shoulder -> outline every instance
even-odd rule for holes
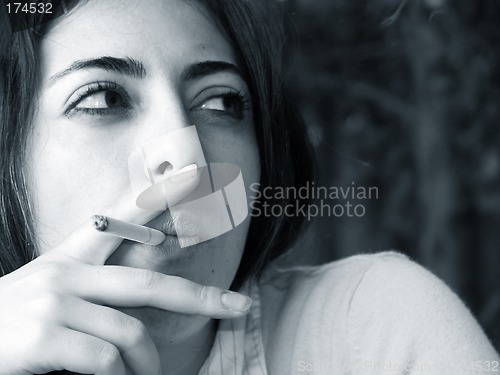
[[[492,361],[498,363],[499,357],[473,315],[457,295],[442,281],[428,270],[407,258],[392,256],[385,256],[379,258],[368,267],[360,280],[349,305],[348,321],[351,358],[356,363],[398,363],[403,368],[412,367],[416,370],[442,374],[467,373],[478,373],[477,367],[470,367],[478,363],[486,364]]]
[[[314,358],[330,358],[330,353],[335,353],[335,360],[344,362],[348,359],[348,348],[347,341],[352,333],[349,325],[352,305],[358,302],[353,299],[363,288],[369,270],[384,273],[380,268],[395,263],[411,263],[404,255],[394,252],[384,252],[370,255],[356,255],[320,266],[310,267],[279,268],[271,263],[260,279],[261,323],[266,356],[271,373],[281,373],[282,369],[299,360],[305,359],[314,362]],[[298,368],[288,368],[288,371],[296,371]],[[380,266],[374,267],[379,262]]]
[[[262,278],[261,287],[264,338],[269,327],[273,327],[273,332],[296,344],[282,352],[291,352],[288,359],[293,361],[292,357],[318,359],[327,358],[334,363],[362,363],[388,361],[401,362],[412,357],[430,361],[462,358],[481,360],[498,358],[490,343],[469,311],[456,295],[440,280],[430,272],[407,257],[397,252],[384,252],[375,254],[358,255],[317,267],[303,267],[288,269],[268,269]],[[267,340],[271,349],[276,350],[276,340]],[[316,349],[313,344],[320,342],[322,347]]]
[[[338,313],[344,313],[346,318],[353,320],[357,317],[361,318],[370,309],[384,310],[387,314],[384,320],[403,319],[402,312],[417,312],[427,315],[436,308],[459,308],[458,314],[468,311],[456,295],[443,282],[429,271],[403,254],[391,251],[377,253],[357,255],[316,267],[297,267],[284,269],[274,268],[267,269],[261,280],[262,293],[275,295],[271,303],[280,304],[282,308],[288,305],[304,305],[304,301],[313,305],[322,304]]]
[[[280,268],[273,265],[267,268],[261,279],[261,285],[262,293],[274,294],[273,303],[289,304],[294,303],[301,304],[301,299],[307,297],[310,302],[320,302],[337,301],[333,304],[339,308],[340,301],[346,309],[350,309],[353,302],[361,297],[368,286],[378,291],[384,290],[386,286],[393,286],[402,282],[411,284],[415,287],[431,275],[427,271],[404,255],[393,251],[389,251],[372,254],[365,254],[353,256],[319,266],[304,266],[289,268]]]

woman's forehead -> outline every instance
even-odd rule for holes
[[[46,34],[42,43],[42,60],[44,77],[50,76],[63,69],[74,61],[105,56],[127,56],[137,59],[150,68],[164,68],[175,65],[182,66],[195,60],[215,60],[235,63],[236,59],[231,47],[207,12],[195,4],[181,0],[151,0],[140,2],[133,0],[114,0],[103,2],[89,1],[77,7],[66,16],[57,19]]]

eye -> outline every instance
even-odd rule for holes
[[[106,108],[127,107],[127,104],[122,96],[119,92],[111,90],[107,90],[105,91],[101,91],[91,94],[80,100],[74,108]]]
[[[65,115],[68,116],[79,113],[81,114],[96,115],[103,115],[121,112],[130,109],[130,99],[125,90],[115,83],[113,82],[96,82],[85,87],[79,90],[72,95],[69,100],[70,104],[67,110],[66,108]]]
[[[250,108],[250,101],[248,97],[244,94],[240,92],[228,92],[213,96],[204,101],[198,108],[204,110],[210,110],[224,113],[233,117],[237,119],[242,119],[244,116],[244,112]]]

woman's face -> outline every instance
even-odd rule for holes
[[[35,118],[30,153],[31,191],[34,207],[37,239],[42,253],[52,249],[74,230],[120,197],[131,193],[127,159],[135,148],[168,132],[192,125],[196,126],[207,162],[227,162],[240,166],[246,187],[259,180],[259,160],[251,111],[245,103],[249,96],[248,88],[243,78],[227,64],[239,66],[232,47],[207,14],[193,4],[181,0],[157,1],[120,1],[99,2],[90,1],[55,22],[44,38],[41,46],[42,76],[38,112]],[[150,269],[167,274],[181,276],[203,284],[229,287],[240,262],[249,223],[249,217],[240,226],[223,235],[197,245],[181,249],[162,247],[157,248],[126,241],[114,253],[108,263]],[[162,311],[143,308],[129,312],[161,332],[158,337],[177,326],[176,333],[182,335],[182,325],[193,327],[204,324],[203,318],[174,316]],[[155,221],[166,220],[168,214],[163,214]],[[226,64],[204,64],[213,61]]]

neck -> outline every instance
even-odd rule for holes
[[[196,375],[199,371],[208,356],[213,345],[217,326],[217,321],[210,318],[202,329],[183,337],[183,341],[167,341],[157,348],[160,356],[163,374],[175,375],[179,374],[186,375]]]

